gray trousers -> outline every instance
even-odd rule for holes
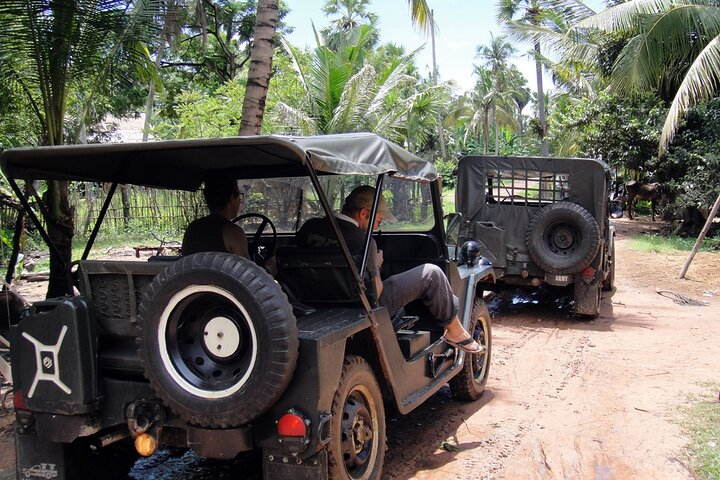
[[[389,277],[383,281],[383,290],[379,300],[380,305],[386,307],[391,317],[407,304],[416,300],[421,300],[428,308],[431,313],[442,326],[449,324],[458,313],[458,299],[453,293],[447,278],[441,269],[433,264],[424,264],[404,272]]]

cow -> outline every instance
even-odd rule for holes
[[[634,205],[637,200],[648,200],[651,204],[652,221],[655,221],[656,205],[658,200],[666,197],[666,189],[664,185],[660,183],[649,183],[645,184],[632,180],[624,184],[627,194],[626,207],[629,219],[633,220],[633,211]]]

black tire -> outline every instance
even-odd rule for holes
[[[457,400],[474,401],[481,397],[488,379],[492,347],[492,330],[490,314],[486,304],[482,299],[477,299],[474,304],[472,314],[472,319],[468,329],[479,344],[485,347],[485,352],[478,354],[466,354],[462,369],[458,375],[451,379],[449,383],[452,394]]]
[[[614,237],[611,237],[610,242],[610,248],[608,257],[607,262],[607,266],[609,269],[607,277],[603,280],[602,285],[602,289],[605,291],[612,291],[614,287],[615,269],[615,241]]]
[[[357,356],[347,356],[344,360],[340,383],[333,399],[330,441],[328,446],[329,468],[329,478],[336,480],[368,480],[381,479],[386,445],[386,431],[384,405],[379,386],[372,370],[365,360]]]
[[[602,284],[585,285],[581,281],[575,283],[574,290],[574,315],[586,317],[593,319],[598,317],[600,313],[601,302],[602,298]]]
[[[568,202],[559,202],[547,206],[538,211],[531,219],[526,236],[526,240],[530,255],[533,260],[543,271],[558,274],[572,274],[580,272],[590,264],[597,254],[600,244],[600,232],[598,224],[592,215],[582,206]]]
[[[286,296],[269,274],[249,260],[226,253],[208,252],[187,256],[173,263],[155,277],[142,298],[139,311],[137,340],[145,374],[159,398],[186,421],[203,426],[226,428],[245,424],[267,410],[285,390],[295,368],[298,352],[298,335],[296,321]]]

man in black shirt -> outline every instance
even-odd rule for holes
[[[243,196],[238,187],[237,180],[226,177],[212,177],[205,180],[203,194],[210,213],[209,215],[195,220],[187,227],[182,244],[182,254],[186,255],[210,251],[230,253],[249,258],[247,238],[242,228],[230,221],[238,215]]]

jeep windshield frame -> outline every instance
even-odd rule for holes
[[[367,233],[361,268],[357,269],[339,228],[318,177],[322,175],[364,175],[377,177],[376,194],[371,216],[374,221],[385,175],[418,182],[433,182],[438,176],[435,166],[377,135],[368,133],[353,133],[322,136],[296,137],[274,135],[116,144],[73,145],[8,149],[0,154],[0,167],[48,246],[60,257],[57,249],[17,183],[17,180],[81,181],[109,183],[110,189],[86,244],[82,259],[88,256],[118,185],[125,184],[156,188],[194,191],[200,188],[203,179],[209,175],[221,175],[241,179],[292,177],[310,177],[325,212],[332,224],[345,258],[357,282],[365,307],[369,309],[361,273],[365,270],[372,231]]]

